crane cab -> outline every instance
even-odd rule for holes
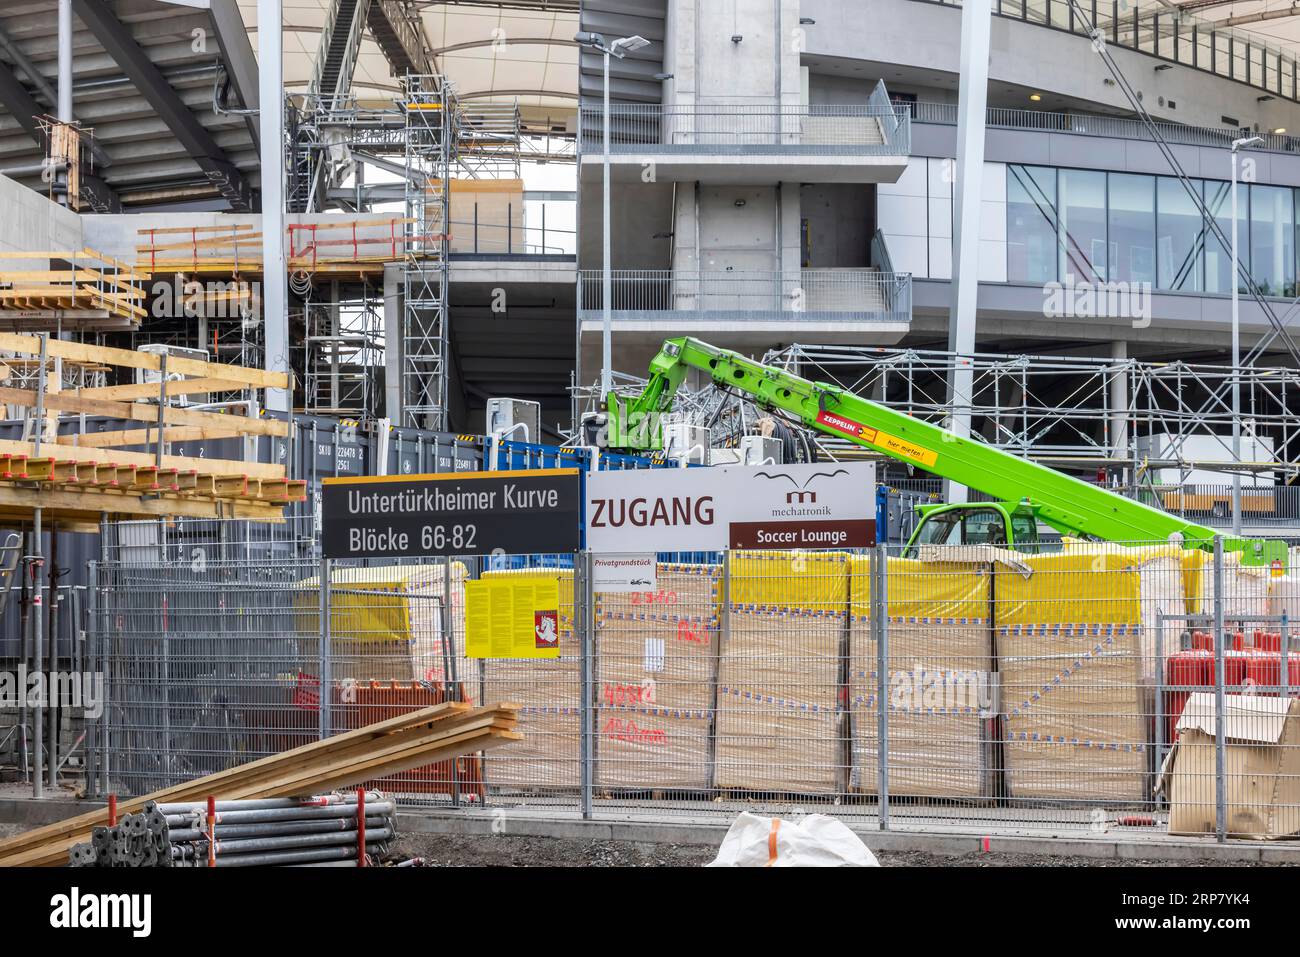
[[[991,545],[1034,554],[1041,549],[1036,512],[1028,502],[986,502],[917,506],[922,517],[906,546],[904,557],[917,558],[920,545]]]

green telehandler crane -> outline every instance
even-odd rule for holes
[[[810,381],[692,338],[669,338],[651,362],[649,382],[638,396],[605,395],[604,422],[607,448],[637,453],[663,449],[662,416],[672,411],[674,395],[690,368],[706,372],[716,385],[741,393],[761,408],[777,411],[809,428],[851,441],[869,450],[992,496],[993,502],[920,506],[922,518],[909,541],[909,551],[921,544],[997,544],[1025,551],[1037,551],[1039,520],[1069,536],[1115,542],[1167,542],[1179,536],[1184,547],[1212,550],[1216,531],[972,439],[966,438],[866,399],[835,385]],[[1288,564],[1285,541],[1224,537],[1223,550],[1239,552],[1244,565]]]

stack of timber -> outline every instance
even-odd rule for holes
[[[412,712],[118,804],[120,814],[138,814],[150,804],[206,801],[209,796],[221,801],[306,796],[346,787],[521,740],[516,728],[517,705],[505,704],[476,708],[464,703],[450,702]],[[21,834],[0,843],[0,866],[56,866],[67,863],[72,846],[92,839],[93,828],[108,826],[108,809],[101,809]]]
[[[842,688],[847,655],[849,557],[846,553],[752,551],[732,555],[727,627],[719,663],[715,775],[716,787],[770,793],[840,793],[847,784],[848,754]]]
[[[596,608],[597,649],[596,784],[604,788],[665,789],[704,789],[710,787],[710,744],[721,591],[718,565],[658,563],[654,591],[598,594]]]
[[[36,506],[67,530],[94,531],[102,516],[232,518],[272,522],[283,521],[283,505],[306,500],[306,482],[289,480],[284,465],[164,454],[168,442],[247,436],[288,436],[290,425],[281,420],[185,409],[157,401],[162,397],[290,388],[289,374],[172,356],[166,358],[167,381],[62,390],[57,376],[45,376],[45,390],[0,387],[0,402],[38,419],[32,432],[50,437],[41,442],[0,440],[0,519],[27,520]],[[148,373],[163,373],[163,358],[155,354],[0,332],[0,354],[98,364]],[[57,434],[62,413],[116,418],[139,426],[107,432]]]
[[[996,791],[996,745],[993,637],[990,621],[991,565],[974,554],[969,562],[890,558],[887,566],[888,630],[885,690],[888,751],[888,789],[889,795],[970,800],[992,798]],[[870,556],[855,556],[852,561],[849,684],[852,721],[852,788],[867,794],[879,793],[880,657],[870,615]]]
[[[143,283],[149,279],[148,275],[89,248],[74,251],[0,252],[0,326],[27,331],[49,330],[128,331],[137,329],[145,316]]]

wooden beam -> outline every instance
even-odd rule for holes
[[[142,383],[79,389],[75,394],[83,398],[116,401],[133,401],[141,399],[156,399],[160,391],[160,383]],[[166,385],[166,396],[242,391],[248,386],[233,381],[204,377],[190,379],[169,381]]]
[[[33,488],[0,484],[0,510],[21,512],[39,507],[55,515],[65,514],[72,517],[93,518],[100,514],[130,515],[163,517],[234,518],[276,523],[284,522],[282,509],[255,502],[210,500],[191,496],[142,494],[92,486],[68,486]]]
[[[168,373],[199,377],[211,377],[244,383],[259,388],[290,389],[289,373],[272,372],[227,364],[207,362],[175,356],[168,356]],[[51,338],[48,343],[48,356],[83,361],[94,361],[116,366],[161,372],[161,358],[150,353],[59,340]],[[23,355],[39,356],[41,351],[40,338],[10,333],[0,333],[0,351],[8,351]]]
[[[60,435],[58,441],[59,446],[74,446],[80,448],[111,448],[150,445],[158,440],[157,428],[107,431]],[[165,428],[164,442],[200,441],[216,439],[238,437],[244,434],[237,429],[220,429],[209,427],[178,426]]]
[[[164,467],[180,469],[195,469],[201,474],[220,475],[240,474],[255,478],[281,479],[286,477],[285,467],[281,465],[220,459],[170,455],[164,455],[162,459]],[[76,455],[79,460],[127,465],[153,466],[155,457],[152,453],[146,453],[90,448],[80,448]],[[29,457],[35,455],[32,443],[13,440],[0,440],[0,462],[7,457]],[[50,444],[51,451],[58,450],[62,455],[69,447]]]
[[[201,427],[237,431],[241,434],[286,437],[289,433],[289,423],[276,419],[253,419],[248,417],[187,410],[182,408],[167,406],[164,410],[164,424]],[[158,406],[141,403],[122,403],[105,400],[83,398],[70,394],[47,392],[43,403],[47,410],[105,416],[143,422],[156,423],[158,418]],[[37,404],[37,391],[0,386],[0,402],[34,408]]]

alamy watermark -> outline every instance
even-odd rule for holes
[[[154,318],[195,318],[255,320],[260,316],[262,299],[260,282],[239,280],[202,282],[174,277],[170,281],[160,280],[153,283],[151,311]]]
[[[60,706],[66,709],[82,712],[87,719],[96,719],[102,716],[105,698],[105,675],[101,672],[57,672],[29,671],[24,664],[16,671],[0,671],[0,710],[17,710],[25,706],[29,708]]]
[[[1120,281],[1077,282],[1072,276],[1064,282],[1048,282],[1043,287],[1044,296],[1043,315],[1050,318],[1089,318],[1130,321],[1135,329],[1147,328],[1151,325],[1153,287],[1151,283]]]
[[[996,688],[988,672],[966,669],[937,669],[915,661],[910,670],[896,670],[889,673],[889,707],[898,709],[917,710],[973,711],[982,714],[991,714],[997,711]]]

